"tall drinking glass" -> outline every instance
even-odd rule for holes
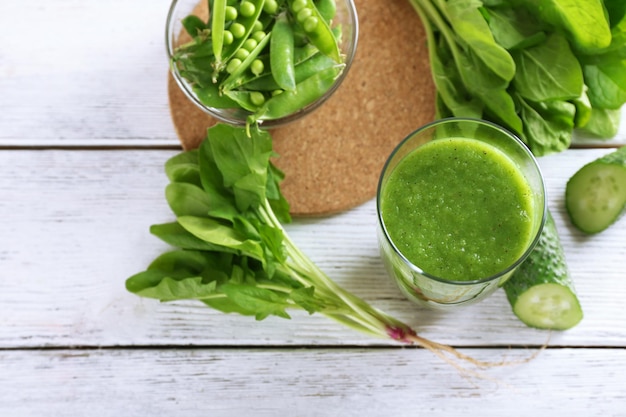
[[[378,238],[381,255],[388,273],[408,298],[421,305],[438,308],[446,308],[468,304],[484,299],[505,282],[534,248],[542,231],[546,209],[544,184],[540,170],[532,154],[521,140],[503,128],[487,121],[471,119],[449,118],[436,121],[416,130],[401,142],[390,156],[381,174],[377,194]]]

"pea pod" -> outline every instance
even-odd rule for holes
[[[264,97],[262,93],[258,92],[249,91],[241,90],[229,90],[224,92],[224,95],[229,99],[235,102],[239,107],[252,113],[257,112],[263,103],[256,103],[253,97],[260,95]]]
[[[221,87],[224,91],[229,90],[233,88],[238,84],[237,81],[242,75],[246,69],[248,69],[252,63],[259,55],[262,50],[266,47],[272,36],[273,36],[271,31],[270,33],[266,34],[263,39],[257,43],[256,47],[252,50],[236,69],[222,82]]]
[[[224,40],[225,17],[227,4],[227,0],[213,0],[213,8],[211,11],[211,36],[214,56],[217,62],[220,62],[222,58],[222,52]]]
[[[312,44],[316,46],[321,52],[329,56],[338,63],[342,63],[338,42],[328,24],[318,10],[313,0],[288,0],[290,10],[294,17],[299,27],[303,29]]]
[[[296,85],[294,65],[294,34],[290,23],[286,14],[282,13],[277,18],[272,30],[270,46],[270,63],[272,74],[279,87],[285,90],[290,91],[294,90]]]
[[[316,0],[316,6],[320,14],[329,25],[336,14],[336,4],[335,0]]]
[[[295,66],[294,72],[295,84],[299,83],[321,71],[337,65],[331,58],[318,52],[316,55]],[[249,90],[266,91],[274,91],[282,88],[276,83],[272,74],[265,74],[255,78],[243,84],[243,87]]]
[[[219,70],[223,69],[229,59],[231,59],[237,51],[244,43],[248,38],[255,26],[255,23],[259,18],[262,12],[264,0],[247,0],[255,6],[254,13],[248,16],[240,16],[230,25],[241,25],[243,28],[242,36],[235,38],[233,42],[225,47],[221,59],[218,59],[216,54],[216,68]]]
[[[337,77],[343,69],[344,65],[336,65],[332,67],[317,73],[298,84],[293,91],[286,91],[280,94],[274,96],[267,100],[263,106],[257,111],[253,115],[249,116],[247,121],[248,125],[252,125],[259,121],[282,118],[303,109],[323,96],[333,85]]]

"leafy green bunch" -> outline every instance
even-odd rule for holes
[[[626,1],[617,0],[409,0],[423,22],[427,35],[432,74],[437,91],[436,102],[437,117],[458,116],[482,118],[501,124],[521,137],[536,156],[563,151],[570,146],[573,134],[577,129],[595,137],[608,138],[616,135],[620,120],[622,106],[626,101]]]
[[[304,311],[310,314],[320,313],[358,331],[371,335],[419,345],[429,349],[448,361],[456,358],[482,365],[452,348],[420,337],[411,327],[375,308],[362,299],[345,290],[327,276],[291,241],[282,224],[290,221],[289,206],[278,187],[285,175],[270,161],[273,156],[271,136],[257,128],[252,129],[249,136],[245,129],[222,124],[218,124],[208,130],[207,137],[198,149],[179,153],[166,161],[165,170],[170,182],[165,189],[166,199],[177,220],[151,226],[150,232],[173,247],[155,259],[146,269],[126,279],[126,288],[139,296],[165,301],[196,300],[223,313],[236,313],[261,320],[271,316],[290,318],[289,311]]]

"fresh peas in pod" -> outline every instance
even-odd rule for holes
[[[240,108],[250,113],[247,123],[256,123],[286,116],[307,106],[325,94],[345,67],[338,52],[341,35],[340,25],[331,30],[329,25],[335,14],[335,0],[209,0],[210,18],[206,23],[196,16],[190,16],[183,20],[183,27],[192,36],[193,41],[179,47],[172,58],[172,66],[176,66],[180,75],[190,83],[199,101],[212,108]]]

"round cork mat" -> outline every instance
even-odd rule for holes
[[[400,141],[412,131],[434,119],[435,90],[430,71],[425,32],[417,14],[406,0],[355,0],[359,21],[359,37],[356,55],[348,75],[332,97],[322,106],[302,119],[271,130],[275,150],[280,156],[273,162],[287,174],[280,188],[291,205],[291,213],[296,216],[315,216],[341,212],[361,204],[375,197],[378,179],[386,159]],[[196,148],[206,136],[206,129],[218,122],[199,109],[182,93],[170,73],[168,83],[169,104],[174,125],[184,150]]]

